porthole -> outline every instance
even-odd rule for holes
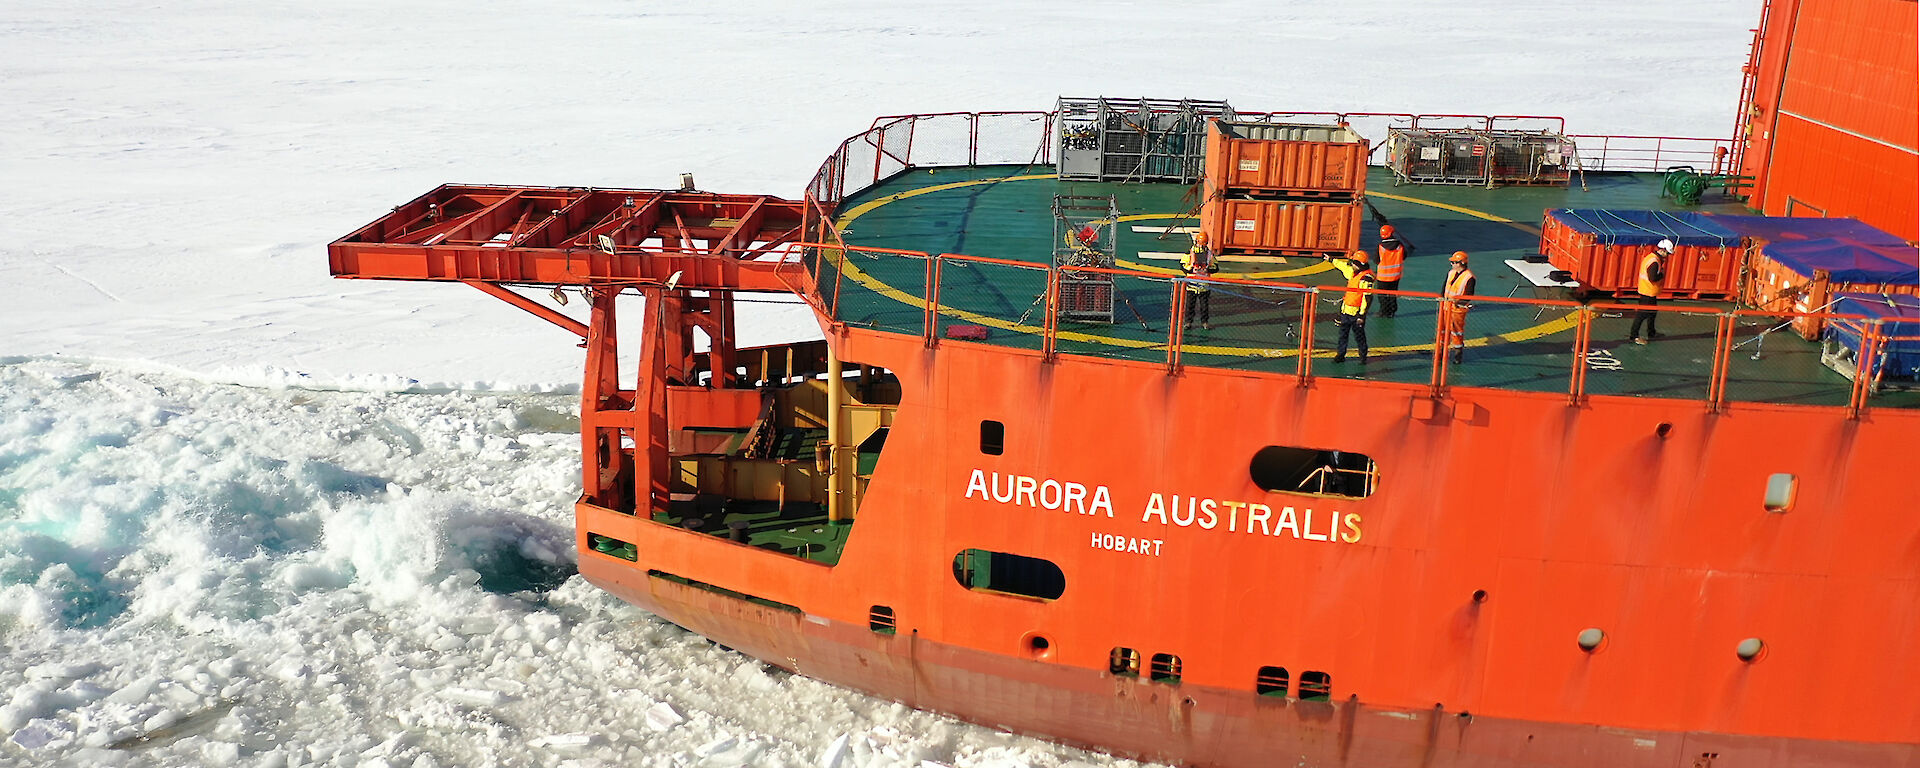
[[[989,420],[982,420],[980,428],[980,449],[983,454],[990,455],[1002,455],[1004,451],[1005,429],[1001,422]]]
[[[1764,507],[1768,512],[1781,513],[1791,510],[1797,495],[1797,476],[1786,473],[1776,473],[1769,476],[1765,489]]]

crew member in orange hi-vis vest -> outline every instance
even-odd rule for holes
[[[1404,260],[1411,247],[1396,236],[1393,225],[1383,225],[1379,228],[1378,263],[1375,274],[1379,290],[1398,290],[1403,274]],[[1397,312],[1399,298],[1391,294],[1383,294],[1378,297],[1378,307],[1383,318],[1393,318]]]
[[[1655,306],[1666,274],[1667,258],[1672,254],[1673,244],[1669,239],[1661,239],[1654,250],[1641,259],[1637,275],[1637,294],[1642,305],[1648,308],[1638,311],[1630,328],[1629,340],[1636,344],[1644,345],[1650,340],[1659,338],[1660,334],[1655,330],[1656,312],[1649,308]],[[1640,329],[1644,322],[1647,332],[1645,340],[1640,337]]]
[[[1349,258],[1333,261],[1334,266],[1346,276],[1346,286],[1349,290],[1343,293],[1339,315],[1334,318],[1340,330],[1333,363],[1344,363],[1350,334],[1356,342],[1362,364],[1369,358],[1369,348],[1365,326],[1371,295],[1361,291],[1376,287],[1375,274],[1369,267],[1369,256],[1364,250],[1353,252]]]
[[[1476,278],[1468,266],[1468,254],[1463,251],[1455,251],[1450,258],[1451,268],[1445,279],[1442,292],[1444,299],[1440,307],[1440,318],[1446,333],[1447,343],[1453,363],[1463,362],[1464,350],[1464,329],[1466,317],[1471,305],[1467,297],[1474,295]]]

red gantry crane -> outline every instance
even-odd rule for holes
[[[443,185],[329,245],[331,275],[344,278],[463,282],[581,336],[586,353],[581,412],[584,488],[589,501],[616,510],[664,509],[669,501],[673,421],[708,426],[751,426],[761,412],[759,394],[752,388],[728,388],[734,376],[770,377],[768,363],[739,360],[735,337],[734,292],[800,293],[793,280],[804,273],[789,246],[802,236],[804,203],[768,196],[656,190]],[[635,391],[619,388],[615,298],[628,290],[644,297],[646,313]],[[578,288],[591,305],[590,320],[584,324],[507,287]],[[710,340],[710,352],[695,353],[692,331],[698,327]],[[707,388],[698,386],[702,370],[710,375]]]

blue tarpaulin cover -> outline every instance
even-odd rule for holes
[[[1712,218],[1700,213],[1634,210],[1581,209],[1555,209],[1546,214],[1572,230],[1595,235],[1595,242],[1610,245],[1653,245],[1664,239],[1671,239],[1676,245],[1718,247],[1741,246],[1741,236],[1718,223]]]
[[[1826,270],[1834,283],[1920,285],[1920,250],[1894,236],[1855,219],[1711,215],[1712,219],[1741,235],[1763,239],[1762,255],[1804,277],[1812,278],[1816,270]]]
[[[1856,293],[1841,293],[1831,311],[1839,314],[1860,315],[1881,320],[1883,333],[1891,339],[1880,347],[1880,365],[1884,376],[1913,379],[1920,378],[1920,297],[1901,295],[1887,295]],[[1862,327],[1860,321],[1836,320],[1826,323],[1824,335],[1858,354],[1860,348]]]

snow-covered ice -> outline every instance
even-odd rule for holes
[[[576,411],[579,352],[567,334],[460,286],[339,282],[326,277],[324,244],[441,182],[667,187],[690,170],[704,189],[796,195],[827,152],[878,114],[1048,108],[1058,94],[1226,98],[1242,109],[1562,114],[1576,133],[1727,134],[1758,0],[1598,3],[1366,0],[1031,4],[1013,2],[640,4],[592,0],[561,5],[452,2],[15,2],[0,6],[0,762],[0,765],[414,766],[1079,766],[1123,762],[955,722],[768,669],[601,594],[574,575],[568,505],[578,493]],[[748,344],[817,335],[803,309],[755,304],[742,312]]]

